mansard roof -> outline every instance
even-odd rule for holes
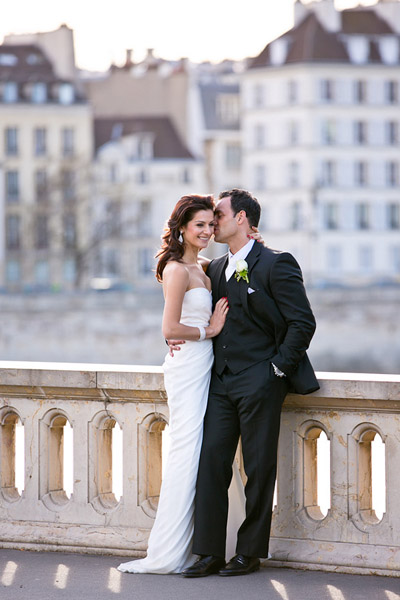
[[[288,45],[287,53],[283,64],[300,63],[324,62],[347,63],[351,62],[344,40],[351,35],[377,36],[390,34],[397,35],[387,22],[382,19],[372,10],[367,10],[363,7],[346,10],[341,12],[341,30],[337,32],[331,32],[324,28],[314,12],[310,11],[308,15],[295,27],[277,39],[285,40]],[[266,46],[262,52],[250,62],[248,69],[272,66],[271,55],[271,46],[273,42]],[[376,44],[376,39],[370,39],[370,62],[381,62],[379,51]]]
[[[347,34],[359,34],[370,35],[391,34],[395,35],[395,32],[386,21],[381,18],[372,10],[366,10],[365,7],[345,10],[341,13],[342,19],[342,33]]]
[[[227,121],[222,118],[217,109],[217,98],[224,95],[235,95],[239,96],[239,85],[235,84],[226,84],[215,82],[210,83],[201,83],[199,87],[205,125],[206,130],[239,130],[239,119],[234,121]]]
[[[60,80],[55,73],[52,64],[44,52],[39,46],[32,44],[2,44],[0,47],[0,81],[13,81],[17,83],[26,83],[39,81],[45,83],[53,83]]]
[[[116,139],[115,131],[118,135],[117,139],[126,136],[136,134],[152,134],[154,138],[153,154],[154,158],[165,159],[193,159],[194,157],[180,137],[170,118],[166,117],[129,117],[123,118],[116,116],[117,117],[97,118],[94,121],[95,146],[96,150],[106,143]]]

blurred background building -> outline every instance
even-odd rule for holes
[[[294,27],[267,45],[258,56],[213,64],[163,60],[149,50],[145,58],[137,63],[132,50],[127,50],[125,63],[98,74],[80,70],[75,65],[73,32],[66,24],[51,32],[7,36],[0,48],[0,283],[2,307],[10,317],[0,337],[1,358],[34,358],[28,349],[35,337],[37,358],[63,360],[105,360],[109,362],[158,362],[165,350],[159,335],[159,320],[148,315],[161,312],[162,294],[152,274],[162,228],[176,201],[186,193],[213,193],[239,186],[253,191],[262,204],[261,230],[268,246],[291,251],[300,262],[320,320],[321,335],[316,340],[317,368],[389,371],[400,367],[400,346],[392,346],[392,358],[384,363],[382,354],[397,326],[392,323],[400,285],[400,0],[378,0],[376,4],[339,11],[332,0],[319,0],[305,4],[295,1]],[[39,341],[37,330],[29,335],[30,319],[23,326],[23,342],[16,335],[19,319],[13,326],[14,311],[36,311],[41,302],[45,314],[66,314],[73,304],[83,312],[63,321],[63,344],[54,323]],[[367,359],[357,348],[357,330],[364,335],[372,322],[375,333],[361,344],[375,343],[374,357]],[[129,356],[125,348],[137,334],[140,321],[142,338],[149,335],[146,358],[138,347]],[[75,345],[69,332],[82,331],[96,321],[97,325],[84,344]],[[135,312],[135,330],[124,327],[125,317],[116,323],[116,309]],[[349,348],[338,359],[335,331]],[[108,349],[100,352],[103,327],[109,327]],[[102,301],[113,318],[93,315]],[[343,310],[340,325],[329,326],[340,305]],[[123,294],[100,299],[98,293],[110,290]],[[225,249],[212,243],[208,255],[217,255]]]

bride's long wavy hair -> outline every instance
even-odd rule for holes
[[[181,230],[194,216],[196,212],[204,210],[210,210],[214,211],[215,207],[213,195],[198,195],[194,194],[183,196],[177,203],[174,208],[171,215],[166,224],[162,238],[162,243],[159,252],[155,255],[158,260],[156,270],[156,277],[159,282],[162,282],[162,277],[164,269],[168,261],[174,260],[180,262],[184,253],[184,242],[179,240]]]

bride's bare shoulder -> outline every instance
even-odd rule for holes
[[[168,279],[185,279],[185,280],[189,278],[189,272],[186,265],[177,261],[169,261],[166,265],[164,269],[163,275],[163,279],[167,278]]]
[[[211,260],[206,257],[202,256],[203,255],[198,255],[198,261],[201,266],[202,267],[204,272],[206,272]]]

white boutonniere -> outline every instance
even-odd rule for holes
[[[235,277],[238,282],[241,278],[242,279],[248,283],[249,283],[248,274],[248,265],[246,261],[244,260],[238,260],[236,263],[236,270]]]

